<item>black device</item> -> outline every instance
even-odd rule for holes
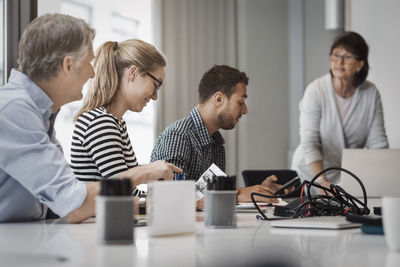
[[[323,170],[312,178],[310,181],[304,180],[301,185],[297,187],[294,191],[301,191],[300,196],[301,204],[294,209],[295,213],[290,218],[298,218],[320,216],[343,216],[352,214],[363,215],[368,215],[370,211],[367,205],[367,194],[364,186],[360,179],[356,175],[349,171],[340,167],[332,167]],[[343,188],[338,185],[331,184],[329,188],[321,185],[314,181],[324,173],[334,170],[339,170],[348,174],[354,178],[359,183],[363,193],[363,198],[361,199],[357,198],[346,192]],[[285,198],[289,194],[275,195],[267,195],[256,192],[252,192],[250,195],[252,202],[259,212],[261,216],[258,217],[263,220],[271,220],[276,218],[268,218],[264,212],[260,209],[254,197],[257,196],[268,198]],[[320,194],[312,193],[311,188],[314,187],[320,191]],[[290,216],[287,209],[282,211],[284,216]],[[288,185],[284,185],[282,189],[283,189]]]
[[[211,180],[207,179],[207,190],[228,190],[230,191],[235,190],[236,184],[236,176],[216,176]]]
[[[275,206],[274,211],[274,216],[285,217],[291,217],[296,213],[296,209],[303,203],[300,197],[294,199],[285,206]]]
[[[347,216],[346,214],[346,219],[351,222],[359,223],[367,225],[378,226],[383,226],[382,217],[374,215],[362,215],[352,214],[348,214]]]
[[[261,184],[266,178],[267,177],[274,175],[278,178],[278,182],[279,184],[283,184],[295,177],[298,176],[296,171],[292,170],[284,169],[279,169],[277,170],[244,170],[242,173],[244,182],[246,187],[257,185]]]
[[[282,187],[274,192],[274,195],[276,195],[284,193],[284,190],[289,188],[297,184],[300,184],[301,181],[299,177],[298,176],[290,180],[289,181],[282,185]]]
[[[373,207],[373,212],[375,215],[379,215],[382,216],[382,207]]]
[[[366,234],[371,234],[382,235],[384,234],[382,216],[370,215],[346,214],[346,219],[351,222],[361,223],[361,231]]]

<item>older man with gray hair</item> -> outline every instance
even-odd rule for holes
[[[82,88],[88,79],[95,76],[91,63],[94,56],[92,45],[95,32],[85,21],[70,16],[58,14],[47,14],[37,18],[30,23],[24,32],[19,44],[19,70],[12,70],[8,83],[0,90],[0,222],[9,222],[45,219],[49,208],[56,214],[70,222],[80,222],[95,214],[95,197],[99,189],[99,183],[84,184],[76,179],[72,170],[64,158],[53,129],[55,116],[62,105],[82,98]],[[131,169],[120,174],[118,178],[126,177],[130,179],[133,186],[147,181],[162,178],[172,180],[174,165],[159,161],[155,163]]]

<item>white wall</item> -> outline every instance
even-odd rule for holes
[[[248,93],[249,97],[248,102],[249,114],[244,116],[238,125],[239,130],[238,139],[238,174],[245,169],[268,169],[289,168],[291,163],[291,153],[299,144],[298,104],[308,83],[329,71],[329,50],[333,40],[344,30],[325,30],[325,2],[320,0],[294,0],[242,1],[238,0],[238,67],[249,74],[250,78]]]
[[[325,1],[317,0],[289,0],[289,62],[289,82],[290,87],[289,96],[290,104],[289,108],[290,112],[290,148],[287,152],[288,158],[287,162],[288,168],[290,168],[294,151],[300,142],[299,129],[299,110],[298,105],[303,95],[306,85],[315,79],[329,71],[329,62],[328,55],[331,44],[336,37],[343,32],[343,29],[333,30],[325,30]]]
[[[255,0],[251,1],[238,1],[238,67],[249,75],[248,97],[247,104],[249,113],[242,118],[238,125],[239,130],[238,141],[238,174],[245,169],[261,169],[286,168],[287,160],[286,153],[289,147],[289,101],[288,62],[288,2],[280,0]]]
[[[304,53],[305,63],[304,68],[306,85],[313,81],[315,79],[329,72],[330,67],[329,54],[331,45],[336,37],[344,31],[342,30],[325,30],[325,1],[319,0],[305,0],[304,5],[304,38],[305,42],[304,46],[305,48]]]
[[[371,0],[352,0],[350,3],[350,20],[347,27],[352,30],[360,33],[366,40],[370,48],[369,63],[370,61],[370,71],[368,79],[376,85],[381,94],[383,104],[385,123],[389,141],[390,148],[400,148],[400,107],[399,103],[400,99],[400,92],[398,78],[400,75],[400,56],[399,52],[400,44],[400,35],[399,33],[400,19],[399,13],[400,9],[400,1],[396,0],[387,0],[383,1]]]
[[[289,57],[289,96],[290,128],[289,127],[290,134],[289,149],[287,152],[287,167],[291,166],[292,156],[296,148],[300,142],[299,129],[299,113],[298,104],[301,99],[302,98],[305,84],[304,57],[304,12],[304,0],[289,0],[288,5],[288,21],[289,49],[288,53]]]
[[[59,12],[60,6],[60,0],[39,0],[38,3],[38,16],[48,13],[55,13]]]
[[[156,0],[154,5],[156,10],[155,22],[156,36],[157,43],[167,58],[167,64],[165,82],[159,93],[159,101],[157,101],[157,136],[173,121],[186,117],[198,102],[198,84],[204,72],[216,64],[236,65],[236,43],[235,0],[199,0]],[[236,129],[228,131],[223,131],[226,153],[226,171],[230,174],[236,174],[237,162]]]

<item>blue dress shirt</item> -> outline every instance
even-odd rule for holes
[[[50,119],[53,103],[44,91],[24,74],[13,69],[8,83],[0,89],[0,222],[6,222],[36,220],[45,218],[46,212],[48,207],[62,218],[73,210],[81,206],[86,197],[86,186],[75,178],[74,174],[59,148],[59,144],[55,137]]]

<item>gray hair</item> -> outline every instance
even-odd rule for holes
[[[89,47],[95,36],[95,30],[90,27],[84,20],[75,18],[69,15],[57,14],[46,14],[36,18],[27,26],[19,42],[19,70],[24,73],[34,81],[48,80],[57,75],[61,68],[63,60],[67,56],[71,56],[75,64],[80,64],[81,60],[86,57]]]

